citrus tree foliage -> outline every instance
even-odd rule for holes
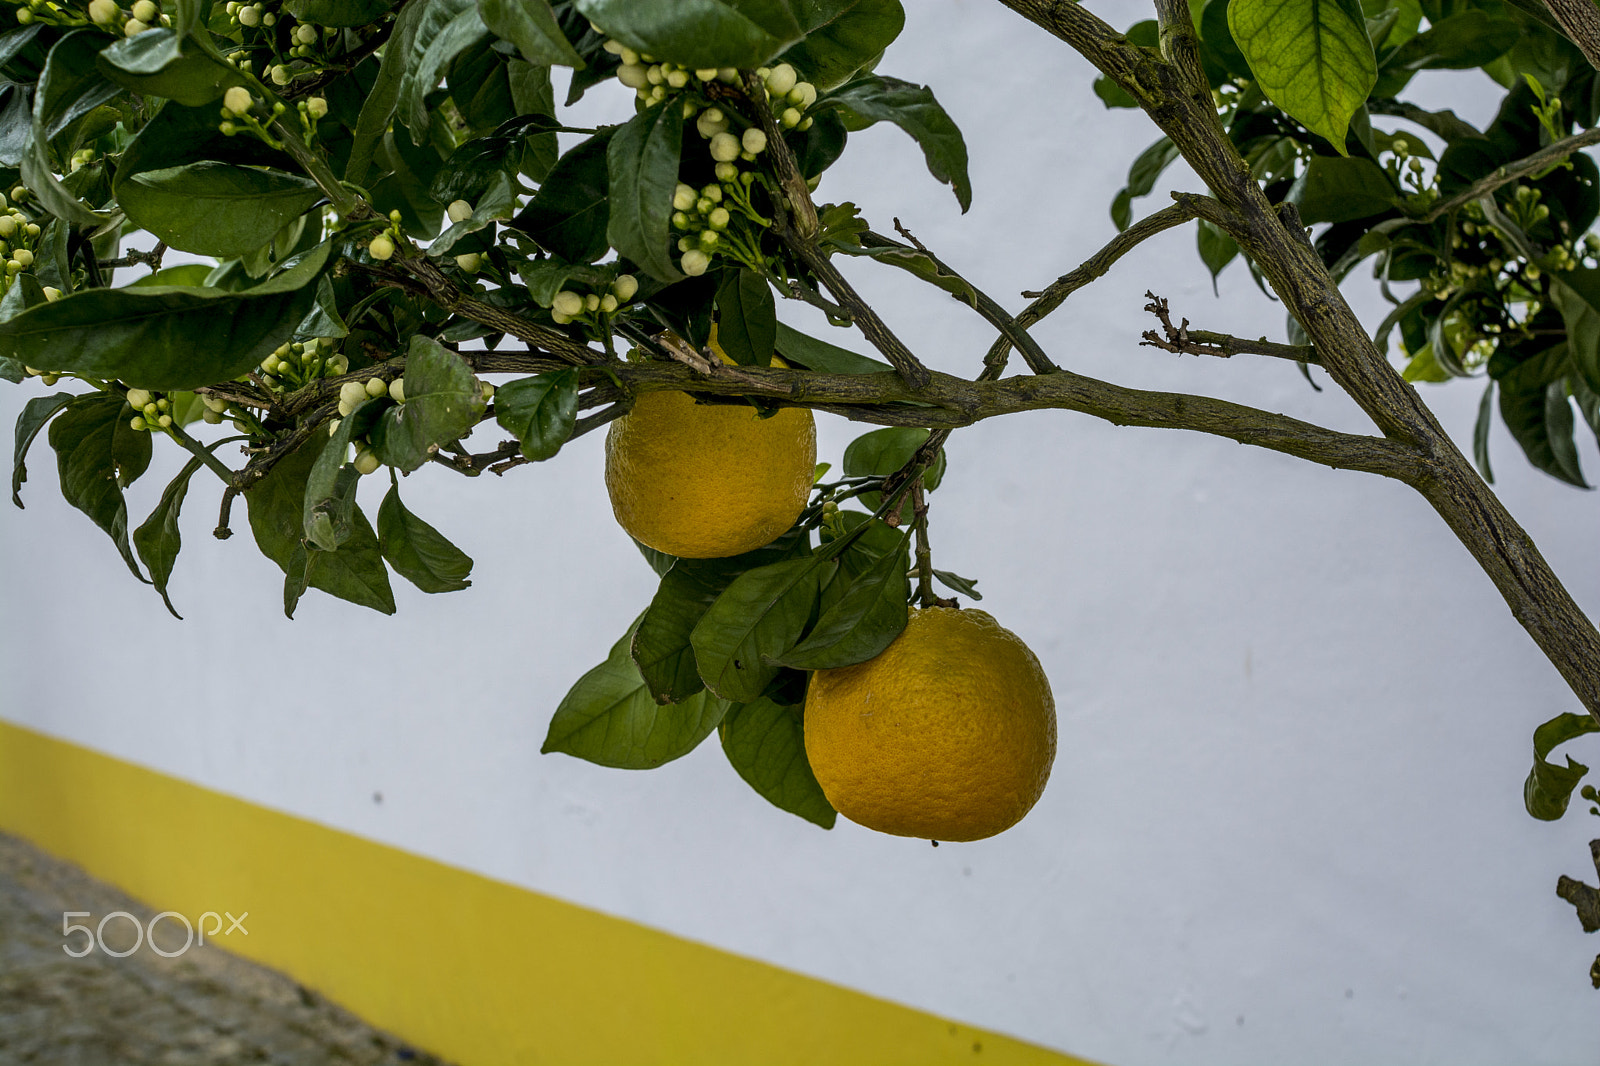
[[[607,425],[648,391],[687,390],[704,403],[810,407],[873,424],[818,481],[794,527],[769,545],[730,559],[677,559],[643,548],[661,584],[630,629],[556,708],[545,747],[616,767],[657,767],[718,732],[732,765],[769,801],[824,826],[835,817],[805,762],[800,716],[809,672],[872,659],[905,627],[909,603],[978,595],[972,580],[933,567],[925,517],[951,431],[984,418],[1052,406],[1127,424],[1190,429],[1403,481],[1424,495],[1479,562],[1592,716],[1600,711],[1600,636],[1379,349],[1397,337],[1409,382],[1488,376],[1478,462],[1492,400],[1536,467],[1580,485],[1575,423],[1600,429],[1600,264],[1590,229],[1600,198],[1586,146],[1600,106],[1597,72],[1533,0],[1249,0],[1157,1],[1158,18],[1118,34],[1080,6],[1054,0],[1003,0],[1086,56],[1104,73],[1093,89],[1110,106],[1142,106],[1166,135],[1139,156],[1111,212],[1123,234],[1013,313],[908,233],[880,234],[849,202],[817,203],[811,194],[858,130],[884,122],[906,133],[964,210],[972,198],[963,137],[930,88],[894,78],[891,45],[907,16],[898,0],[292,0],[279,3],[35,0],[0,7],[0,233],[6,257],[0,313],[0,376],[72,387],[30,397],[16,426],[14,497],[39,438],[55,453],[62,494],[108,534],[133,574],[165,598],[196,476],[223,482],[218,537],[230,535],[240,497],[256,547],[283,570],[286,613],[311,589],[391,613],[395,575],[432,594],[469,586],[472,559],[402,501],[396,471],[478,476],[555,458],[569,440]],[[1291,311],[1287,344],[1175,327],[1158,296],[1150,342],[1182,352],[1286,358],[1321,367],[1371,415],[1380,436],[1349,435],[1224,401],[1122,388],[1058,367],[1027,330],[1148,235],[1191,221],[1213,276],[1238,257]],[[967,378],[931,372],[855,292],[835,261],[907,271],[983,316],[998,336]],[[1486,131],[1404,99],[1422,71],[1477,67],[1508,90],[1500,115]],[[1545,758],[1592,719],[1574,715],[1540,733],[1529,808],[1559,816],[1583,771]],[[1369,261],[1396,307],[1372,336],[1337,298],[1336,283]],[[146,471],[157,442],[190,455],[149,516],[129,516],[123,490]],[[1135,222],[1133,206],[1181,154],[1210,187]],[[570,128],[564,108],[588,92],[628,94],[636,114],[614,127]],[[823,308],[845,344],[807,336],[778,320],[782,299]],[[354,486],[371,473],[391,483],[375,517],[359,508]],[[207,257],[214,265],[162,265],[167,248]]]

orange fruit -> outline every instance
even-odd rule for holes
[[[1022,641],[983,611],[937,607],[912,610],[905,631],[877,658],[851,666],[813,672],[804,709],[805,748],[812,769],[827,798],[839,812],[858,824],[886,833],[944,841],[970,841],[996,835],[1018,822],[1037,802],[1048,779],[1056,748],[1056,718],[1051,690],[1038,660]]]

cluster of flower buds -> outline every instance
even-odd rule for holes
[[[126,401],[134,413],[129,422],[130,428],[135,431],[166,430],[174,424],[171,399],[161,393],[139,388],[129,388],[126,394]]]
[[[354,380],[344,382],[340,387],[338,405],[339,417],[327,423],[330,437],[336,433],[345,418],[366,402],[385,397],[396,405],[406,403],[404,376],[386,382],[381,376],[371,376],[366,381]],[[363,437],[351,441],[355,453],[350,462],[362,476],[375,472],[382,464],[373,449],[369,438]],[[485,404],[492,399],[495,391],[494,386],[487,382],[479,381],[479,387]]]
[[[583,294],[572,290],[563,289],[554,295],[551,305],[552,319],[558,324],[566,324],[575,320],[598,323],[599,317],[612,314],[634,297],[638,288],[637,278],[624,273],[615,279],[604,294],[596,293]]]
[[[128,37],[134,37],[155,25],[170,26],[170,17],[162,14],[158,5],[150,0],[137,0],[126,15],[115,0],[90,0],[88,7],[89,18],[93,23],[113,32],[119,32]],[[48,8],[56,8],[56,4],[44,4]]]
[[[29,192],[20,185],[12,188],[10,202],[5,195],[0,195],[0,253],[3,275],[0,279],[0,292],[8,291],[16,276],[30,270],[35,261],[35,253],[30,247],[42,233],[40,226],[14,207],[11,202],[20,202],[28,198]],[[59,290],[48,288],[44,291],[49,299],[53,300],[60,297]]]
[[[284,343],[260,363],[260,372],[263,382],[271,389],[294,389],[323,378],[340,376],[348,371],[348,357],[333,350],[335,342],[332,338],[314,338],[304,342]]]
[[[282,149],[281,144],[267,130],[256,114],[257,100],[244,86],[232,86],[224,93],[223,106],[219,109],[222,120],[218,128],[225,136],[233,136],[242,131],[248,131],[271,147]],[[287,109],[283,102],[273,102],[268,121],[273,121]],[[299,106],[306,109],[309,105],[309,101],[302,101]],[[325,114],[326,105],[324,100],[323,106]]]

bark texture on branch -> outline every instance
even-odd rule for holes
[[[1368,415],[1387,438],[1412,446],[1423,458],[1426,474],[1412,483],[1430,502],[1499,589],[1516,619],[1529,632],[1590,713],[1600,720],[1600,633],[1571,598],[1532,541],[1465,459],[1419,396],[1373,344],[1310,243],[1294,212],[1271,205],[1223,130],[1210,100],[1196,97],[1187,71],[1129,43],[1121,34],[1081,6],[1066,0],[999,0],[1070,45],[1137,99],[1208,187],[1220,210],[1208,210],[1205,216],[1228,232],[1259,266],[1280,299],[1306,330],[1330,376]],[[1179,41],[1184,34],[1187,12],[1167,4],[1163,35]],[[1558,0],[1587,8],[1586,16],[1597,12],[1589,0]]]

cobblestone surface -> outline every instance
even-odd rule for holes
[[[232,1066],[246,1064],[388,1066],[445,1066],[439,1060],[374,1029],[285,976],[246,961],[209,944],[169,959],[144,946],[121,959],[98,950],[78,959],[66,955],[62,945],[82,946],[83,934],[62,938],[63,911],[91,911],[91,927],[112,911],[126,911],[147,925],[156,912],[16,838],[0,833],[0,1066]],[[132,923],[119,917],[104,926],[107,947],[118,952],[135,944]],[[169,920],[156,926],[161,948],[172,952],[183,944],[183,927]]]

